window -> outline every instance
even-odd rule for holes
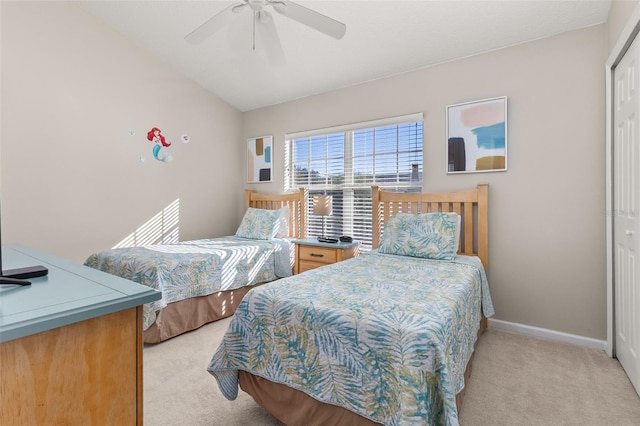
[[[313,204],[308,205],[308,236],[324,235],[335,237],[350,235],[362,243],[361,250],[370,250],[372,242],[372,228],[371,217],[372,199],[371,186],[376,185],[393,190],[408,192],[421,192],[423,155],[423,119],[421,113],[405,116],[314,131],[285,135],[286,145],[285,190],[303,187],[308,188],[310,201],[316,195],[331,195],[333,199],[332,215],[324,217],[324,232],[322,217],[313,215]]]

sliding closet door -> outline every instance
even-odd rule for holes
[[[614,239],[613,244],[615,331],[615,353],[637,391],[640,393],[640,237],[638,225],[640,186],[640,42],[637,36],[614,71],[614,120],[615,128],[613,147],[613,217]]]

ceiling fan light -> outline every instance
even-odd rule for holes
[[[258,12],[262,10],[266,3],[266,1],[264,0],[245,0],[252,10]]]
[[[258,20],[263,24],[266,24],[270,22],[272,18],[270,14],[267,12],[263,10],[256,12]]]

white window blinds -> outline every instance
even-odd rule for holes
[[[325,129],[285,135],[286,154],[285,190],[303,187],[308,188],[311,202],[314,195],[332,195],[332,214],[324,217],[325,230],[322,229],[322,217],[313,215],[313,204],[308,205],[308,236],[324,235],[337,238],[342,235],[349,235],[362,243],[361,250],[371,249],[372,230],[371,215],[371,186],[375,185],[404,192],[421,192],[423,155],[423,117],[421,113]]]

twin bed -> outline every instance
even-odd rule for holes
[[[208,367],[226,398],[235,399],[240,387],[286,425],[364,425],[457,424],[466,379],[470,374],[475,344],[493,311],[485,270],[488,264],[488,185],[480,185],[473,190],[435,194],[405,194],[386,192],[373,186],[373,250],[358,257],[282,279],[253,289],[245,295]]]
[[[245,215],[236,235],[216,238],[182,242],[174,244],[104,250],[90,255],[85,261],[85,265],[152,287],[162,292],[162,299],[143,306],[143,339],[145,343],[157,343],[198,328],[203,325],[232,315],[245,294],[254,286],[291,275],[294,262],[294,248],[291,239],[306,237],[306,191],[302,189],[295,193],[270,195],[245,190]]]

